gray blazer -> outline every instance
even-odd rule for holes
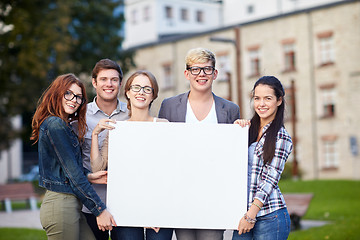
[[[187,109],[187,102],[188,96],[190,92],[185,92],[187,93],[180,94],[176,96],[165,99],[162,102],[158,116],[160,118],[164,118],[171,122],[185,122],[186,113]],[[234,103],[213,94],[214,97],[216,114],[217,114],[218,123],[223,123],[232,124],[236,120],[240,118],[239,106]]]

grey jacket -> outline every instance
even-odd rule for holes
[[[188,96],[190,92],[185,92],[187,93],[180,94],[176,96],[165,99],[162,102],[158,116],[160,118],[164,118],[171,122],[185,122],[186,113],[187,109],[187,102]],[[234,103],[213,94],[214,97],[216,114],[217,114],[218,123],[223,123],[232,124],[236,120],[240,118],[239,107]]]

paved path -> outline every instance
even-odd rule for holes
[[[29,228],[33,228],[42,229],[42,227],[40,221],[40,211],[38,210],[33,211],[29,210],[15,210],[10,213],[6,213],[5,211],[1,211],[0,214],[0,227],[10,227]]]
[[[0,228],[7,227],[29,228],[42,229],[40,221],[40,210],[33,211],[29,210],[16,210],[11,213],[7,213],[4,211],[0,211]],[[301,220],[302,229],[307,229],[311,227],[319,227],[329,223],[324,221]],[[231,240],[232,235],[232,231],[225,231],[224,240]],[[173,237],[173,240],[176,240],[176,237]]]
[[[42,227],[40,221],[40,211],[38,210],[34,211],[28,210],[16,210],[10,213],[6,213],[5,211],[0,211],[0,228],[7,227],[11,227],[11,228],[15,227],[22,228],[29,228],[42,229]],[[232,231],[226,231],[224,237],[225,235],[224,240],[230,240],[232,236]],[[173,237],[173,240],[176,240],[176,237]]]

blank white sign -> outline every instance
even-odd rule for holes
[[[247,157],[248,129],[232,124],[195,124],[173,123],[133,122],[117,122],[115,130],[110,131],[109,142],[107,205],[108,209],[113,215],[118,226],[160,227],[206,229],[237,229],[239,221],[247,209]]]

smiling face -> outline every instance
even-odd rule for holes
[[[120,88],[121,85],[118,71],[114,69],[104,69],[99,72],[96,79],[93,78],[92,83],[94,87],[96,90],[98,100],[104,101],[108,102],[117,101],[117,98]]]
[[[190,90],[192,91],[196,91],[203,92],[212,91],[212,84],[215,79],[216,79],[218,73],[219,72],[215,69],[213,73],[209,75],[207,74],[206,74],[202,69],[198,75],[196,75],[192,74],[190,70],[185,70],[184,74],[186,78],[190,81]],[[209,61],[205,63],[195,63],[188,67],[199,67],[201,68],[206,67],[212,67],[213,65],[211,61]]]
[[[255,112],[259,115],[261,123],[261,126],[264,126],[270,122],[274,119],[278,108],[282,102],[281,98],[277,99],[275,95],[274,89],[272,89],[269,85],[259,84],[254,90],[254,98],[253,96],[254,103],[254,108]]]
[[[73,97],[73,99],[72,100],[68,100],[63,97],[62,100],[62,104],[64,111],[67,115],[71,115],[75,113],[78,109],[80,106],[80,105],[77,101],[77,97]],[[69,91],[70,91],[74,94],[79,97],[83,97],[82,90],[76,83],[72,84],[68,90]],[[69,95],[71,95],[70,93]],[[73,94],[72,96],[74,96]],[[70,99],[69,97],[68,99]]]
[[[147,76],[143,75],[139,75],[135,77],[131,83],[130,88],[126,93],[126,95],[129,99],[131,106],[131,110],[138,109],[147,109],[148,111],[150,103],[153,101],[153,93],[145,93],[143,88],[142,88],[137,92],[131,89],[131,86],[137,85],[141,87],[148,87],[152,88],[152,86],[151,82]]]

